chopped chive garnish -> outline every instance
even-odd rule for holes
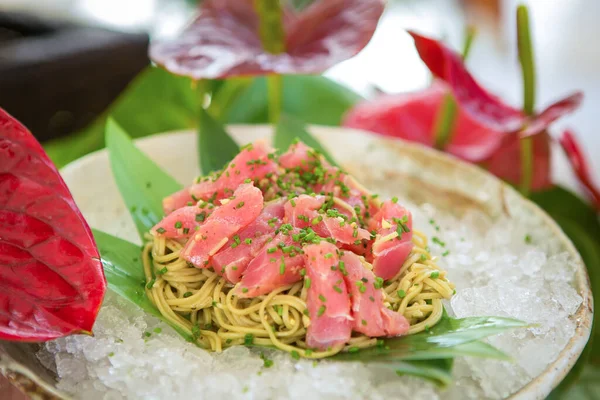
[[[398,202],[398,197],[394,196],[391,200],[394,204]]]
[[[189,228],[184,228],[183,230],[183,234],[188,234],[189,232]]]
[[[204,210],[202,213],[196,214],[195,219],[198,222],[203,222],[205,220],[206,216],[206,212]]]
[[[300,358],[300,356],[298,352],[299,351],[294,350],[290,352],[291,356],[291,357],[297,360],[301,359]]]
[[[248,291],[248,289],[246,288],[242,288],[242,293],[247,293]]]
[[[451,251],[447,250],[443,252],[442,255],[443,256],[445,257],[449,255],[451,253],[449,252]]]
[[[147,337],[151,337],[151,333],[149,332],[144,332],[144,335]]]
[[[176,221],[174,225],[175,228],[178,229],[182,228],[182,222],[180,221]]]
[[[426,262],[427,258],[425,254],[421,254],[420,257],[420,261],[424,262],[425,260]]]
[[[239,209],[243,207],[245,203],[246,202],[242,201],[238,203],[236,207],[236,209]]]
[[[382,278],[378,277],[376,277],[373,284],[376,290],[377,289],[381,289],[383,287],[384,281]]]
[[[249,178],[248,178],[244,180],[245,181],[243,182],[247,184],[252,182],[253,181]]]
[[[323,305],[319,307],[317,315],[318,317],[322,316],[325,312],[326,311],[326,307],[327,306]]]
[[[247,333],[244,338],[244,345],[252,345],[254,341],[254,335],[250,333]]]
[[[185,292],[183,295],[184,298],[187,298],[193,295],[193,293],[191,292]]]
[[[271,254],[277,251],[277,248],[273,247],[272,248],[268,248],[267,251],[267,253]]]
[[[341,293],[343,292],[341,288],[337,286],[334,285],[333,287],[334,291],[338,292],[336,293]]]
[[[365,326],[367,325],[367,321],[363,319],[362,318],[361,323],[364,327]]]
[[[162,275],[167,273],[168,271],[167,267],[163,267],[162,269],[158,271],[159,272],[157,273]]]
[[[406,295],[406,291],[401,289],[397,291],[397,293],[399,297],[400,298],[404,298]]]
[[[245,243],[249,245],[252,244],[252,239],[248,238],[244,240]]]
[[[434,271],[430,274],[430,278],[435,279],[437,279],[438,278],[440,273],[438,272],[440,271]]]
[[[158,334],[162,332],[162,328],[158,327],[156,327],[153,331]]]
[[[306,269],[304,268],[302,268],[299,273],[300,273],[300,276],[304,277],[306,274]]]
[[[375,302],[375,298],[373,296],[369,296],[369,300],[372,302]]]
[[[441,246],[441,247],[445,247],[445,243],[439,239],[440,238],[434,236],[433,238],[432,236],[432,241],[437,244]]]
[[[307,289],[311,287],[311,279],[307,277],[305,277],[305,286]]]
[[[326,298],[321,294],[319,294],[318,298],[319,296],[319,298],[322,302],[326,302]]]
[[[164,228],[160,227],[156,230],[157,233],[162,234],[166,232],[166,230]]]
[[[152,289],[154,284],[156,280],[155,278],[152,278],[150,282],[148,283],[146,287],[149,289]]]
[[[359,348],[355,346],[354,347],[350,347],[348,350],[349,353],[355,353],[359,351]]]
[[[526,234],[524,240],[526,244],[530,244],[532,241],[531,235],[530,234]]]
[[[328,259],[334,256],[333,255],[332,253],[328,253],[324,255],[324,258]]]

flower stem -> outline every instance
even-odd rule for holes
[[[277,124],[279,120],[281,114],[283,99],[282,100],[283,90],[283,76],[275,74],[267,76],[267,89],[268,101],[269,121],[273,124]]]
[[[259,17],[259,29],[262,46],[268,52],[272,54],[278,54],[285,51],[285,32],[283,26],[283,14],[280,0],[255,0],[255,9]],[[281,75],[274,74],[266,77],[267,83],[267,87],[269,114],[269,121],[274,124],[278,122],[281,114],[282,106],[282,86],[283,84]]]
[[[444,97],[442,105],[437,114],[434,126],[435,147],[438,149],[443,150],[447,145],[451,139],[455,124],[458,108],[456,101],[451,93],[447,93]]]
[[[451,139],[453,134],[458,110],[458,106],[452,94],[448,93],[444,98],[441,106],[437,114],[434,128],[435,148],[443,151]],[[468,57],[475,35],[475,29],[472,27],[467,27],[465,34],[465,41],[463,47],[462,55],[463,61]]]
[[[526,5],[519,5],[517,9],[517,32],[518,54],[522,72],[523,80],[523,112],[528,115],[534,114],[535,100],[535,88],[536,84],[535,69],[535,64],[533,52],[533,47],[531,39],[529,13]],[[524,196],[528,196],[530,191],[533,174],[533,138],[528,137],[520,139],[520,150],[521,172],[520,191]]]
[[[467,26],[466,30],[465,31],[465,40],[463,45],[462,56],[463,61],[466,61],[470,53],[474,39],[476,34],[476,29],[472,26]]]
[[[517,9],[517,22],[518,50],[519,60],[522,71],[524,91],[523,92],[523,111],[528,115],[533,115],[535,103],[535,87],[536,83],[535,70],[535,63],[533,53],[533,46],[531,41],[529,15],[528,8],[524,5],[519,5]]]

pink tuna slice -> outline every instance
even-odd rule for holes
[[[282,198],[266,204],[260,215],[244,229],[239,234],[241,244],[235,247],[228,246],[213,256],[212,261],[212,265],[217,273],[226,277],[229,282],[235,283],[239,282],[242,275],[250,262],[274,235],[273,231],[281,226],[284,213],[284,204],[286,200]],[[245,241],[252,241],[249,244]]]
[[[241,184],[247,179],[255,180],[264,178],[267,174],[277,172],[277,164],[271,159],[274,151],[264,140],[259,140],[244,149],[229,163],[227,167],[215,181],[207,180],[194,185],[190,188],[190,192],[194,198],[198,199],[207,200],[216,194],[217,200],[227,197]]]
[[[308,171],[313,170],[316,165],[322,165],[326,167],[331,166],[323,158],[318,156],[313,149],[302,142],[300,142],[291,145],[286,153],[282,154],[279,159],[280,166],[288,170],[303,171]]]
[[[373,198],[372,194],[365,188],[352,176],[342,172],[337,167],[329,167],[326,174],[325,184],[321,185],[315,185],[314,190],[318,193],[324,193],[328,194],[332,193],[333,195],[342,199],[355,209],[358,207],[360,211],[358,213],[362,216],[367,219],[379,211],[380,203],[377,199]],[[342,189],[342,185],[348,189],[344,192]],[[365,206],[365,199],[366,197],[368,209]]]
[[[403,264],[409,255],[413,248],[412,237],[412,215],[408,210],[398,204],[391,201],[385,201],[382,206],[379,212],[373,216],[369,223],[369,229],[377,231],[377,237],[372,246],[372,254],[369,254],[369,258],[372,258],[373,270],[376,275],[384,279],[391,279],[399,272]],[[387,237],[397,231],[398,225],[398,220],[407,220],[403,224],[405,228],[401,235],[391,239]]]
[[[151,229],[150,233],[155,236],[178,239],[179,238],[185,238],[190,236],[196,232],[196,227],[202,225],[213,210],[206,208],[202,209],[197,206],[188,206],[177,209],[165,217]]]
[[[231,240],[232,236],[236,234],[257,218],[263,207],[263,199],[261,191],[250,184],[243,184],[238,187],[234,194],[234,198],[222,205],[215,208],[213,212],[200,227],[186,244],[181,253],[181,257],[200,268],[209,268],[209,259]]]
[[[298,252],[292,257],[289,255],[293,253],[284,253],[280,247],[282,242],[284,247],[293,246],[297,244],[292,240],[292,235],[299,232],[296,230],[292,230],[287,233],[281,232],[274,237],[273,241],[266,243],[256,256],[249,264],[244,273],[240,283],[234,290],[236,295],[243,298],[250,298],[266,294],[284,286],[297,282],[301,280],[300,270],[304,267],[304,258]]]
[[[383,303],[384,298],[383,289],[377,289],[374,285],[376,278],[372,271],[367,268],[361,259],[356,255],[350,252],[344,252],[340,260],[344,262],[345,272],[344,279],[351,294],[352,308],[352,316],[354,319],[353,330],[364,334],[370,337],[392,336],[396,336],[404,334],[408,331],[410,324],[404,316],[385,307]]]
[[[317,210],[325,203],[327,197],[320,195],[317,196],[301,195],[285,204],[285,221],[300,229],[308,228],[312,228],[319,236],[327,238],[332,237],[338,242],[348,244],[353,243],[358,240],[365,240],[370,238],[370,234],[367,230],[360,228],[355,222],[353,227],[350,223],[346,222],[340,217],[331,217],[324,214],[319,214]]]
[[[351,336],[353,320],[350,314],[350,301],[348,291],[341,272],[337,268],[339,261],[336,247],[330,243],[323,241],[321,243],[309,245],[304,248],[307,274],[310,284],[307,293],[307,304],[310,320],[310,324],[307,329],[307,347],[323,350],[342,345],[348,342]]]
[[[190,189],[191,188],[187,187],[171,195],[164,198],[162,202],[164,214],[167,215],[174,211],[183,207],[192,205],[196,203],[192,198],[190,193]]]

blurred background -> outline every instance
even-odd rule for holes
[[[185,26],[195,9],[195,0],[0,0],[0,105],[28,126],[41,141],[59,137],[84,128],[112,102],[132,78],[148,64],[147,52],[148,40],[173,36]],[[391,0],[372,41],[359,55],[327,71],[325,75],[369,97],[381,90],[393,93],[417,90],[429,85],[429,75],[414,49],[413,42],[404,30],[410,28],[442,38],[458,48],[462,45],[466,25],[474,25],[478,32],[468,63],[472,72],[485,86],[517,106],[521,103],[521,80],[516,54],[514,12],[518,0]],[[577,88],[586,92],[583,107],[573,115],[559,120],[557,128],[569,126],[575,130],[590,157],[595,176],[600,176],[600,136],[597,131],[600,106],[600,47],[597,42],[600,32],[600,0],[524,0],[530,8],[537,61],[539,108]],[[559,163],[555,169],[558,182],[573,189],[578,188],[566,166]],[[6,382],[0,380],[0,399],[13,399]]]
[[[103,111],[132,78],[149,62],[146,55],[148,40],[172,36],[182,29],[194,11],[197,0],[0,0],[0,105],[23,122],[43,141],[81,129]],[[460,49],[466,24],[474,25],[478,32],[468,63],[471,70],[485,86],[518,106],[521,100],[521,80],[516,55],[514,16],[517,0],[390,0],[374,38],[361,54],[327,71],[326,75],[368,97],[374,95],[376,89],[394,93],[419,89],[428,85],[429,76],[404,29],[409,28],[440,37]],[[539,107],[575,89],[583,89],[586,95],[583,107],[573,115],[559,121],[557,128],[573,127],[590,155],[600,149],[600,139],[595,124],[600,101],[600,51],[595,39],[600,35],[600,0],[529,0],[537,60]],[[560,182],[575,189],[566,175],[560,165],[556,171]],[[600,175],[600,159],[592,156],[593,171]]]

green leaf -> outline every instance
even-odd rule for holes
[[[336,126],[340,125],[344,114],[353,106],[364,98],[348,88],[322,76],[286,75],[283,79],[283,100],[282,113],[299,118],[309,124]],[[226,107],[218,102],[215,106],[222,110],[222,123],[269,123],[266,78],[261,77],[253,80],[252,84]],[[239,85],[236,79],[228,79],[221,90],[228,90],[228,85]]]
[[[106,128],[106,139],[112,171],[119,189],[136,225],[140,238],[154,226],[163,217],[162,199],[167,196],[181,189],[183,187],[178,183],[135,146],[125,131],[113,120],[109,118]]]
[[[567,391],[554,391],[548,396],[547,400],[561,400],[565,399],[572,400],[595,400],[600,399],[600,367],[595,365],[588,364],[584,368],[577,384],[572,386]]]
[[[426,332],[385,340],[384,345],[361,350],[356,352],[339,353],[332,358],[347,361],[360,361],[364,362],[388,360],[392,361],[401,360],[419,360],[449,358],[462,355],[467,351],[471,357],[477,355],[476,351],[481,351],[480,356],[484,357],[492,353],[488,346],[476,345],[463,347],[464,345],[510,329],[526,327],[527,323],[513,319],[496,317],[475,317],[460,319],[449,318],[445,312],[440,322]],[[496,351],[494,358],[501,355]]]
[[[224,127],[210,116],[203,108],[199,110],[200,116],[200,126],[198,132],[198,147],[200,166],[202,173],[206,175],[213,171],[220,170],[238,154],[240,150],[237,144],[226,131]]]
[[[550,189],[545,191],[533,193],[530,198],[537,204],[553,217],[558,216],[571,221],[578,225],[587,232],[589,236],[600,240],[600,224],[598,221],[598,216],[596,212],[592,207],[579,197],[571,192],[559,186],[555,186]]]
[[[276,127],[274,138],[274,146],[279,150],[284,151],[297,139],[298,139],[314,149],[322,153],[329,162],[333,165],[337,165],[334,159],[320,143],[320,142],[309,133],[302,122],[288,115],[282,115]]]
[[[104,147],[104,128],[109,115],[121,126],[135,138],[142,137],[162,132],[195,128],[200,101],[193,87],[192,80],[186,77],[177,76],[159,68],[148,67],[135,78],[105,113],[84,130],[68,137],[55,140],[46,144],[45,148],[53,162],[59,167],[88,153]],[[214,91],[218,81],[210,81],[210,91]]]
[[[101,259],[109,288],[114,292],[139,307],[146,312],[160,319],[168,324],[183,337],[189,341],[193,341],[192,336],[177,326],[165,319],[146,296],[144,288],[145,283],[145,276],[143,272],[143,265],[141,259],[141,252],[140,247],[129,242],[118,238],[98,230],[93,230],[94,237],[98,248],[101,255]]]
[[[191,79],[175,75],[157,67],[149,67],[137,76],[105,113],[85,129],[75,134],[46,143],[44,147],[52,160],[59,168],[88,153],[104,147],[104,128],[109,114],[120,125],[135,138],[176,130],[195,129],[201,104]],[[311,124],[329,125],[338,126],[345,112],[363,98],[351,90],[322,76],[284,76],[283,112],[294,115]],[[253,79],[247,78],[237,78],[224,81],[208,81],[207,93],[212,94],[212,101],[208,111],[222,123],[268,123],[267,88],[265,77]]]
[[[438,360],[412,361],[400,361],[386,366],[395,369],[397,374],[400,376],[407,375],[414,376],[431,381],[433,383],[442,388],[448,386],[452,381],[452,373],[453,359],[440,359]]]

